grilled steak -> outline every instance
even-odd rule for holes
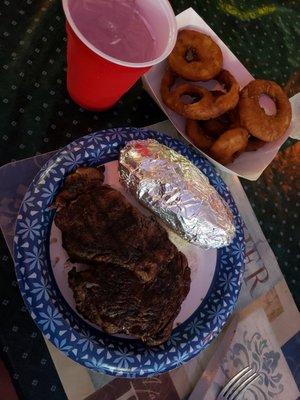
[[[69,202],[76,199],[78,195],[83,193],[87,190],[91,190],[102,185],[104,180],[104,167],[102,166],[98,168],[82,167],[77,169],[66,178],[63,185],[62,189],[56,197],[54,204],[54,206],[59,208],[67,206]]]
[[[128,202],[122,194],[111,187],[103,184],[103,173],[94,168],[78,168],[76,172],[72,174],[67,178],[62,190],[55,200],[55,205],[58,209],[55,218],[55,223],[62,233],[62,243],[70,258],[70,262],[81,262],[91,264],[97,264],[102,261],[122,266],[134,271],[142,280],[147,281],[154,279],[159,269],[171,260],[177,251],[176,247],[172,244],[165,229],[152,217],[145,216]]]
[[[171,333],[173,323],[189,290],[190,284],[190,270],[185,256],[179,252],[169,239],[166,230],[152,217],[145,216],[128,202],[123,195],[111,187],[103,184],[104,178],[103,169],[89,168],[79,168],[67,178],[54,203],[56,209],[55,222],[62,233],[62,243],[72,262],[82,262],[89,266],[86,270],[78,272],[73,267],[68,276],[69,284],[73,292],[77,310],[88,320],[100,326],[109,334],[122,333],[133,335],[149,345],[159,344],[167,340]]]
[[[102,264],[77,273],[74,267],[69,273],[69,284],[73,291],[77,309],[86,319],[102,327],[109,334],[122,333],[133,335],[149,345],[157,345],[168,339],[171,333],[174,320],[180,310],[181,304],[189,291],[190,281],[190,271],[187,265],[186,257],[178,251],[171,261],[159,270],[155,280],[148,282],[144,282],[131,271],[114,265]]]

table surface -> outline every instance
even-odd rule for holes
[[[0,6],[1,34],[0,147],[1,164],[56,149],[89,132],[119,126],[144,126],[164,120],[165,116],[143,89],[140,81],[109,111],[101,113],[89,112],[78,107],[68,96],[65,85],[65,73],[66,67],[65,52],[66,40],[63,14],[60,0],[2,0]],[[283,85],[289,97],[300,90],[300,1],[262,1],[184,0],[172,0],[174,11],[178,13],[192,6],[215,31],[254,76],[274,80]],[[64,399],[65,395],[41,335],[24,307],[16,284],[12,261],[1,237],[0,248],[0,316],[0,353],[10,372],[21,399]],[[264,232],[272,248],[296,302],[300,305],[299,276],[299,231],[297,227],[299,204],[297,193],[299,186],[299,163],[300,145],[289,139],[274,160],[257,182],[241,181]]]

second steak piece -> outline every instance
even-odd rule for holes
[[[157,345],[164,342],[170,337],[174,320],[179,312],[182,303],[190,289],[190,270],[188,266],[186,257],[178,251],[171,261],[161,268],[154,281],[148,282],[142,282],[133,272],[118,266],[104,263],[77,273],[75,267],[70,271],[68,277],[69,284],[73,292],[77,310],[88,320],[98,325],[106,332],[111,334],[122,333],[133,335],[149,345]]]
[[[109,186],[102,184],[102,180],[99,174],[99,186],[94,182],[91,186],[87,180],[85,191],[80,184],[80,190],[76,191],[76,179],[81,179],[80,168],[67,178],[67,183],[72,181],[72,185],[64,185],[60,193],[64,193],[64,201],[58,201],[54,204],[58,207],[54,221],[62,233],[62,243],[72,262],[81,262],[89,264],[97,264],[101,262],[109,262],[130,269],[145,282],[153,280],[157,274],[177,253],[177,249],[170,241],[166,230],[158,223],[154,217],[147,217],[131,205],[121,193]],[[70,202],[67,193],[71,191]]]

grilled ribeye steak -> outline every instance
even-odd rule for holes
[[[60,193],[55,200],[54,204],[57,208],[55,223],[62,233],[62,243],[70,258],[70,262],[82,262],[88,264],[98,264],[102,262],[119,265],[133,271],[144,281],[153,280],[157,274],[177,253],[177,249],[168,238],[167,232],[157,221],[154,217],[145,216],[137,209],[132,206],[121,193],[109,186],[103,184],[103,171],[95,168],[79,168],[73,173],[67,177]]]
[[[101,166],[97,168],[87,167],[81,167],[77,169],[72,173],[66,177],[62,188],[59,193],[56,197],[54,204],[55,207],[63,207],[67,206],[69,202],[76,199],[77,195],[84,193],[87,189],[91,190],[102,185],[104,180],[104,168],[105,167]]]
[[[171,261],[162,267],[153,281],[149,282],[144,282],[131,271],[121,267],[109,264],[100,264],[96,267],[92,267],[78,273],[74,267],[69,273],[69,285],[73,291],[77,310],[88,320],[102,327],[109,334],[122,333],[133,335],[149,345],[157,345],[167,340],[171,333],[173,323],[180,309],[181,305],[189,290],[190,284],[190,270],[185,256],[178,251]]]
[[[111,187],[103,184],[104,178],[103,169],[89,168],[79,168],[67,177],[61,190],[54,202],[56,209],[55,222],[62,233],[62,243],[72,262],[82,262],[88,265],[88,269],[78,272],[74,268],[69,272],[68,280],[74,296],[77,310],[88,320],[98,325],[109,334],[123,333],[135,336],[149,345],[160,344],[169,338],[174,321],[189,290],[190,284],[190,270],[185,256],[179,252],[169,239],[166,230],[152,217],[145,216],[128,202],[123,195]]]

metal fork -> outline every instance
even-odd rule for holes
[[[238,373],[231,379],[229,381],[222,390],[219,394],[216,400],[237,400],[240,395],[261,375],[252,369],[251,367],[247,366]]]

